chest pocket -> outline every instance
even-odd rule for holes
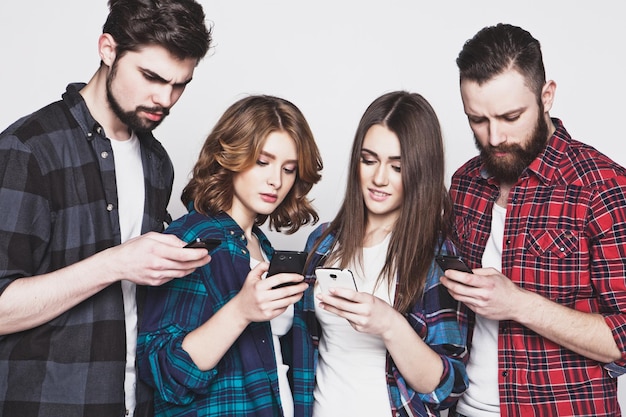
[[[535,271],[530,281],[524,280],[524,287],[543,295],[552,300],[561,304],[573,307],[578,301],[592,297],[594,293],[590,278],[590,260],[587,240],[583,238],[576,232],[558,229],[532,230],[527,236],[526,255],[523,264],[523,270]]]

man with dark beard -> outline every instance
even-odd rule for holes
[[[473,270],[470,274],[449,269],[441,279],[453,297],[467,305],[474,313],[470,318],[470,356],[467,368],[470,386],[451,415],[476,417],[508,416],[620,416],[616,377],[624,372],[626,352],[626,170],[591,147],[571,138],[561,121],[549,115],[555,95],[556,83],[546,80],[539,42],[523,29],[511,25],[499,24],[481,30],[465,44],[457,59],[463,105],[480,154],[463,165],[453,176],[450,191],[454,202],[459,249]]]
[[[136,378],[135,357],[138,312],[144,285],[158,285],[188,274],[211,259],[204,249],[183,249],[185,243],[172,235],[162,235],[173,182],[173,166],[166,152],[151,132],[166,116],[192,78],[195,67],[207,52],[212,38],[201,6],[193,0],[109,0],[110,12],[98,42],[100,66],[88,84],[70,84],[61,99],[17,121],[0,134],[0,283],[0,417],[72,417],[151,416],[152,403],[150,393]]]

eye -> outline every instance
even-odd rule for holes
[[[469,123],[475,125],[480,124],[485,122],[487,120],[484,118],[468,116],[468,119]]]
[[[360,162],[365,165],[372,165],[378,162],[377,161],[376,159],[370,158],[367,157],[362,155],[360,159]]]
[[[285,166],[283,169],[286,174],[291,174],[289,175],[296,173],[297,169],[297,166],[296,166],[288,165],[290,166]]]
[[[391,167],[395,172],[400,173],[401,171],[401,166],[399,165],[392,165]]]
[[[520,114],[515,114],[517,115],[508,115],[504,117],[504,120],[508,122],[513,122],[519,119],[520,118]]]
[[[258,159],[256,162],[256,164],[263,167],[269,165],[269,162],[261,159]]]

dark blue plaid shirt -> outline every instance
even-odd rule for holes
[[[205,216],[193,210],[189,214],[173,222],[166,232],[176,235],[186,242],[198,238],[217,238],[223,241],[211,254],[211,262],[186,277],[173,280],[162,286],[148,289],[144,314],[144,325],[139,337],[137,354],[141,378],[155,388],[155,412],[157,416],[237,416],[278,417],[282,416],[278,383],[278,377],[270,322],[251,323],[213,369],[201,372],[182,347],[184,337],[209,319],[239,292],[250,270],[250,259],[244,232],[231,217],[223,213],[216,216]],[[295,304],[293,326],[289,333],[280,339],[284,362],[291,367],[288,374],[294,399],[295,416],[304,417],[311,415],[314,382],[313,363],[313,343],[303,321],[302,300]],[[273,251],[268,240],[259,228],[255,227],[253,231],[259,239],[264,252],[271,256]]]
[[[387,354],[386,373],[391,415],[397,417],[430,417],[439,415],[439,411],[451,407],[465,391],[468,385],[468,379],[465,367],[467,359],[467,309],[460,303],[454,300],[440,281],[443,272],[435,261],[433,253],[433,260],[426,281],[423,296],[405,316],[416,333],[436,352],[440,355],[444,368],[439,386],[432,393],[418,393],[408,386],[389,354]],[[315,279],[315,267],[322,266],[325,258],[329,255],[334,239],[334,235],[328,235],[313,255],[305,277],[309,285],[304,298],[306,318],[317,346],[321,332],[315,316],[314,287]],[[314,245],[328,226],[327,222],[321,225],[308,237],[306,251],[311,251]],[[451,242],[446,240],[442,246],[440,254],[455,254],[456,250]]]
[[[0,135],[0,294],[13,281],[58,270],[120,243],[120,233],[113,151],[102,127],[93,119],[79,91],[85,84],[69,84],[63,98],[16,122]],[[84,417],[124,416],[124,385],[126,358],[125,321],[121,286],[115,283],[50,322],[33,329],[0,337],[0,416],[41,417],[45,416]],[[141,144],[146,196],[142,232],[163,230],[173,179],[173,166],[161,144],[150,134],[138,134]],[[149,394],[139,387],[137,416],[147,413],[140,405],[150,403]]]

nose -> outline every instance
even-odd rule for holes
[[[489,125],[489,142],[491,146],[496,147],[506,141],[506,136],[503,131],[500,125],[496,121],[492,121]]]
[[[374,174],[373,180],[374,184],[381,186],[387,185],[388,183],[388,175],[386,167],[384,164],[378,164],[376,170]]]
[[[169,84],[159,84],[155,89],[152,95],[152,99],[155,105],[165,108],[169,108],[175,103],[176,99],[174,93],[174,88]]]
[[[282,167],[278,167],[275,169],[271,169],[267,179],[267,183],[276,190],[280,189],[280,188],[282,184]]]

